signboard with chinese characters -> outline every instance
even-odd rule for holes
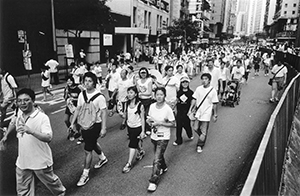
[[[112,34],[103,34],[103,46],[112,46],[113,44],[113,39]]]
[[[21,43],[25,43],[26,41],[26,31],[22,30],[18,30],[18,42]]]

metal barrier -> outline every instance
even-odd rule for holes
[[[285,90],[278,104],[270,118],[268,125],[261,142],[247,179],[240,195],[242,196],[259,195],[278,195],[278,193],[280,186],[281,177],[285,154],[289,135],[294,114],[300,94],[300,74],[299,74],[293,78]]]

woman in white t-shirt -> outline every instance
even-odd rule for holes
[[[287,71],[288,73],[287,67],[280,61],[277,62],[279,63],[273,66],[272,71],[271,70],[273,80],[272,82],[272,86],[271,97],[269,101],[272,103],[276,102],[274,101],[279,101],[278,95],[278,91],[282,90],[286,83],[287,75]]]
[[[166,104],[165,99],[166,95],[166,91],[164,87],[158,87],[155,91],[155,97],[158,102],[151,104],[147,118],[147,123],[152,127],[151,132],[151,141],[154,146],[154,157],[152,173],[151,177],[149,181],[148,191],[153,192],[156,190],[160,177],[160,175],[167,171],[167,166],[165,162],[164,155],[167,146],[170,139],[171,131],[171,127],[175,127],[175,118],[172,110],[168,104]]]
[[[51,69],[47,66],[44,66],[42,69],[41,75],[42,77],[42,81],[41,85],[43,89],[43,100],[41,101],[46,101],[46,93],[50,94],[52,97],[53,98],[54,98],[54,94],[51,93],[50,88],[50,73],[49,69]]]
[[[145,126],[145,119],[144,112],[145,114],[144,108],[140,101],[138,97],[138,91],[136,87],[132,86],[128,88],[127,93],[128,100],[126,103],[124,115],[124,125],[126,121],[129,139],[129,154],[128,161],[121,172],[125,173],[129,172],[132,168],[132,163],[135,153],[137,152],[136,160],[138,161],[142,159],[144,157],[145,153],[145,152],[142,148],[142,140],[145,136],[145,130],[144,132]]]
[[[145,115],[147,115],[149,110],[150,105],[152,102],[152,95],[153,81],[147,68],[143,67],[139,69],[139,77],[141,77],[137,80],[136,85],[139,93],[139,97],[145,109]],[[145,130],[147,135],[150,135],[150,128],[148,124],[146,124],[146,128]]]

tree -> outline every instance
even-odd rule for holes
[[[173,21],[173,25],[168,27],[168,30],[170,35],[174,40],[174,38],[181,39],[185,42],[195,40],[197,40],[197,38],[199,34],[200,29],[199,25],[196,21],[192,22],[192,20],[188,18],[189,19],[183,19],[179,18],[179,19]]]
[[[114,22],[114,21],[111,15],[110,9],[106,4],[105,6],[107,0],[54,0],[55,20],[57,28],[61,28],[66,31],[75,30],[75,32],[70,32],[75,34],[75,37],[79,37],[83,30],[93,30],[104,31],[108,26]]]
[[[201,10],[204,11],[210,11],[211,9],[211,7],[207,0],[203,0],[202,3]]]

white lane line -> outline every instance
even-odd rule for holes
[[[65,101],[63,98],[61,99],[53,100],[49,102],[50,107],[52,105],[53,105],[61,103]]]
[[[61,112],[65,110],[65,108],[61,108],[63,109],[60,109],[51,113],[51,114],[55,114]]]
[[[61,108],[66,108],[66,105],[62,105],[62,106],[59,107]]]

